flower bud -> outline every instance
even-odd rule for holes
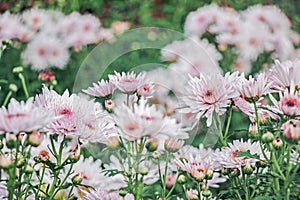
[[[34,170],[32,166],[28,165],[27,165],[25,169],[25,173],[28,174],[34,173],[33,172]]]
[[[124,197],[129,193],[125,190],[120,190],[119,193],[120,196]]]
[[[201,182],[205,179],[206,174],[206,170],[203,168],[196,168],[198,169],[194,169],[191,173],[191,175],[196,181]]]
[[[37,131],[34,131],[29,135],[28,140],[29,144],[34,147],[38,147],[41,143],[43,139],[43,134],[41,134],[41,133]]]
[[[143,166],[139,169],[139,173],[144,176],[148,174],[149,170],[147,167]]]
[[[13,92],[17,92],[18,90],[18,88],[16,84],[9,84],[9,90]]]
[[[12,133],[7,133],[6,136],[6,144],[7,148],[12,149],[16,147],[16,143],[17,139],[16,135]]]
[[[107,146],[110,148],[114,149],[119,147],[120,145],[120,140],[118,136],[112,136],[108,138],[107,142]]]
[[[178,183],[183,184],[187,182],[187,180],[186,176],[182,175],[181,174],[178,178]]]
[[[245,165],[247,166],[243,166],[242,169],[243,173],[249,175],[253,173],[253,168],[249,165]]]
[[[43,71],[45,72],[40,72],[38,78],[38,79],[48,83],[54,81],[55,79],[55,73],[52,71]]]
[[[18,153],[17,158],[17,167],[19,167],[23,166],[23,165],[25,162],[24,156],[20,153]],[[16,159],[14,155],[13,160],[14,163]]]
[[[18,67],[14,67],[12,71],[13,73],[18,74],[23,72],[24,70],[22,66],[16,66]]]
[[[262,141],[266,143],[269,143],[273,141],[274,139],[274,135],[270,132],[269,131],[265,133],[262,135]]]
[[[283,145],[283,141],[278,137],[277,137],[273,140],[272,144],[276,149],[280,149]]]
[[[115,103],[111,100],[105,100],[105,107],[108,112],[110,112],[114,109],[115,105]]]
[[[237,168],[233,168],[230,173],[229,175],[231,178],[238,177],[240,174],[240,170]]]
[[[2,140],[0,140],[0,150],[3,149],[4,146]]]
[[[205,189],[202,193],[203,196],[206,197],[210,197],[212,193],[211,192],[209,189]]]
[[[72,183],[75,184],[80,184],[82,182],[83,178],[83,173],[79,173],[75,174],[72,178]]]
[[[198,191],[193,189],[191,189],[187,191],[187,195],[190,200],[198,200]]]
[[[259,135],[257,125],[255,124],[250,124],[248,133],[250,138],[258,138]]]
[[[256,167],[260,167],[264,168],[267,167],[268,163],[265,161],[260,160],[256,162]]]
[[[76,163],[80,158],[80,148],[81,150],[79,143],[76,148],[73,150],[69,156],[69,158],[72,163]]]
[[[50,156],[48,151],[44,150],[40,151],[38,158],[39,158],[41,162],[45,162],[50,160]]]
[[[153,151],[157,150],[158,146],[158,139],[156,138],[151,138],[151,140],[150,138],[146,144],[146,147],[149,152],[153,152]]]
[[[12,166],[13,165],[13,161],[12,160],[9,156],[9,155],[2,154],[1,156],[0,154],[0,167],[4,169],[6,169]]]
[[[208,169],[206,172],[206,176],[204,177],[208,180],[211,180],[213,178],[214,172],[212,169]]]
[[[228,175],[229,175],[230,171],[228,168],[226,168],[222,167],[221,172],[221,174],[225,176]]]
[[[159,151],[155,151],[152,153],[152,157],[156,159],[160,158],[161,157],[161,153]]]
[[[168,138],[170,139],[166,139],[164,145],[165,149],[170,152],[172,153],[176,152],[184,145],[184,141],[176,138]]]
[[[40,163],[41,161],[41,159],[37,156],[36,155],[33,159],[36,163]]]

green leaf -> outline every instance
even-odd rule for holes
[[[111,169],[113,170],[104,170],[104,174],[110,177],[113,176],[117,175],[118,174],[124,174],[124,172],[116,169]]]
[[[247,152],[236,152],[236,154],[238,154],[240,156],[248,157],[249,158],[260,159],[259,155],[257,154],[252,154],[251,155],[250,150],[245,151]]]

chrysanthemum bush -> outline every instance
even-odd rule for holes
[[[299,182],[300,154],[299,150],[300,128],[300,61],[295,58],[293,40],[299,36],[291,31],[288,19],[275,7],[254,6],[240,15],[233,11],[213,5],[199,9],[187,17],[186,26],[186,33],[192,37],[177,41],[162,49],[162,60],[173,62],[169,67],[140,72],[115,72],[77,93],[72,93],[67,90],[60,94],[54,90],[55,75],[51,72],[41,72],[40,77],[43,81],[40,94],[29,94],[22,67],[14,68],[13,72],[21,79],[23,93],[27,100],[19,101],[10,97],[18,88],[12,84],[0,110],[1,153],[0,158],[1,177],[0,194],[2,199],[85,199],[89,200],[108,199],[283,199],[299,199]],[[256,74],[247,76],[242,72],[224,72],[217,62],[222,62],[222,56],[214,46],[200,36],[203,32],[232,40],[238,38],[242,39],[229,44],[239,57],[233,57],[234,61],[242,58],[255,64],[257,56],[267,50],[276,59],[270,67]],[[243,117],[249,119],[249,130],[236,130],[248,133],[244,138],[238,138],[232,127],[239,129],[232,116],[232,112],[241,113]],[[213,145],[204,140],[195,144],[190,142],[201,127],[207,127],[210,131],[203,138],[217,137]],[[274,38],[277,34],[289,44],[290,52],[280,51],[280,42]],[[253,30],[253,21],[258,20],[255,24],[255,30],[268,31],[268,35],[246,32],[244,25]],[[45,68],[44,63],[36,63],[35,69]],[[73,41],[71,36],[66,36],[66,41]],[[86,17],[73,14],[81,20]],[[224,42],[219,45],[223,51]]]

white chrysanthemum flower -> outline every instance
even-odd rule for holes
[[[202,181],[206,178],[209,173],[212,173],[209,175],[212,179],[207,180],[207,182],[208,186],[213,187],[219,187],[219,185],[218,184],[226,181],[226,179],[224,178],[219,177],[220,174],[213,171],[218,167],[215,165],[214,158],[214,152],[211,148],[205,149],[202,144],[197,148],[190,146],[185,146],[180,150],[176,156],[176,162],[180,169],[187,172],[190,176],[196,180],[201,181]]]
[[[233,142],[228,144],[228,147],[227,147],[220,149],[220,151],[215,153],[215,159],[214,159],[221,167],[228,168],[236,168],[241,169],[241,167],[248,165],[254,164],[259,160],[265,160],[261,149],[260,146],[259,142],[250,143],[252,142],[250,140],[246,141],[241,140],[234,140]],[[239,155],[238,152],[246,152],[249,151],[251,155],[252,155],[258,158],[256,158],[248,157]],[[269,152],[265,152],[266,155],[269,156]]]
[[[220,115],[225,113],[231,102],[231,99],[237,96],[235,89],[232,85],[228,84],[226,79],[219,74],[212,76],[205,76],[201,74],[200,78],[196,77],[190,77],[189,85],[186,92],[186,95],[182,97],[183,103],[187,106],[181,110],[185,113],[194,113],[197,115],[196,118],[199,119],[204,117],[207,118],[207,126],[211,126],[213,114],[214,112]]]
[[[19,102],[12,98],[7,108],[4,107],[0,108],[0,132],[8,132],[17,133],[25,131],[25,132],[29,132],[43,128],[53,121],[55,120],[53,111],[47,112],[40,106],[34,105],[33,98],[29,98],[26,102],[23,101]]]
[[[26,64],[31,64],[34,69],[39,70],[43,70],[52,67],[56,67],[61,69],[64,68],[67,63],[69,59],[69,52],[67,47],[63,42],[56,38],[51,36],[45,35],[40,35],[36,37],[29,43],[22,56]]]
[[[80,47],[84,45],[90,44],[95,42],[98,41],[101,24],[99,20],[95,17],[91,15],[85,14],[87,15],[82,15],[76,12],[75,11],[58,22],[59,32],[65,43],[70,47]]]
[[[131,93],[135,92],[148,81],[145,80],[145,73],[141,73],[137,75],[132,71],[133,72],[124,73],[126,72],[119,73],[115,71],[115,74],[113,75],[108,75],[109,79],[109,81],[115,85],[116,87],[116,88],[125,93]]]
[[[23,30],[23,27],[21,23],[20,18],[16,15],[12,14],[8,12],[3,13],[5,14],[0,15],[0,39],[2,40],[15,39],[19,38],[20,34],[20,30]]]
[[[100,104],[81,96],[74,94],[70,95],[67,89],[62,95],[57,94],[54,90],[50,90],[44,86],[42,94],[36,96],[35,104],[43,107],[47,110],[54,112],[56,116],[63,116],[58,120],[51,123],[43,129],[46,131],[48,131],[53,134],[70,135],[78,137],[82,140],[96,142],[105,142],[108,136],[115,133],[113,120],[109,117],[108,113],[103,110]]]
[[[202,7],[195,11],[190,13],[189,14],[186,19],[184,27],[185,33],[188,35],[202,35],[207,30],[208,26],[216,22],[221,14],[222,10],[217,5],[213,4],[210,5]]]
[[[254,78],[250,75],[248,79],[247,79],[243,76],[242,76],[238,85],[237,84],[237,88],[239,92],[241,97],[246,98],[258,98],[258,99],[271,92],[270,88],[272,84],[272,82],[270,81],[265,73],[261,73],[255,78]]]
[[[88,88],[85,90],[82,91],[90,95],[97,97],[105,97],[114,93],[114,91],[116,88],[114,84],[108,81],[106,81],[102,79],[103,80],[96,82],[98,83],[93,83],[93,86]]]
[[[273,82],[271,86],[272,89],[276,91],[283,91],[287,88],[290,88],[292,83],[295,87],[296,87],[300,88],[300,75],[299,77],[300,71],[300,60],[297,59],[293,61],[289,61],[281,62],[275,59],[275,64],[271,69],[269,75],[268,73],[268,78]]]
[[[33,8],[22,13],[22,20],[25,24],[27,26],[31,29],[35,31],[44,27],[48,25],[47,24],[51,23],[51,19],[48,12],[45,10],[40,9],[36,8]]]
[[[145,136],[158,134],[161,129],[163,125],[162,122],[164,117],[162,113],[156,110],[155,106],[149,106],[145,99],[141,99],[139,104],[134,104],[132,109],[124,104],[119,106],[115,108],[114,113],[114,118],[119,131],[120,135],[127,140],[136,140]]]

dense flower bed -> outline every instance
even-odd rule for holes
[[[168,45],[161,49],[162,60],[170,65],[166,68],[158,68],[140,72],[115,72],[77,93],[73,93],[68,89],[61,94],[55,90],[57,80],[51,66],[63,69],[70,58],[69,50],[81,51],[81,47],[104,40],[115,42],[130,25],[127,21],[115,23],[112,29],[103,29],[97,17],[75,13],[64,15],[58,12],[35,9],[26,11],[19,15],[7,13],[0,16],[0,38],[3,42],[2,52],[11,45],[25,45],[21,57],[24,65],[38,71],[41,91],[34,94],[28,92],[29,86],[23,66],[15,67],[12,72],[20,79],[24,100],[17,100],[11,96],[19,89],[4,78],[0,81],[9,85],[9,89],[0,109],[0,125],[1,141],[0,166],[1,170],[0,195],[2,199],[82,199],[93,200],[106,199],[255,199],[299,199],[299,180],[300,154],[299,149],[300,127],[300,68],[299,51],[296,46],[299,42],[299,35],[293,31],[289,19],[275,6],[253,6],[241,12],[211,4],[190,13],[185,22],[185,37]],[[233,113],[238,113],[249,122],[249,130],[238,130],[239,126],[233,117]],[[257,73],[248,75],[261,55],[273,63],[264,62],[264,68]],[[232,60],[231,66],[222,66],[222,60]],[[236,137],[237,132],[247,133],[242,138]]]

